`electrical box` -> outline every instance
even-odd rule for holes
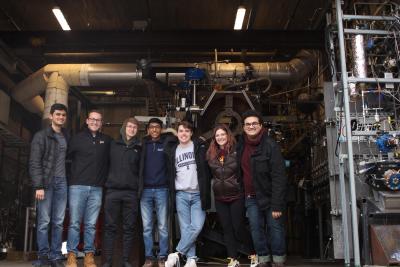
[[[0,90],[0,122],[6,125],[8,124],[10,108],[10,98],[4,91]]]

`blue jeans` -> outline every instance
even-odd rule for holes
[[[95,252],[94,241],[96,229],[96,224],[102,201],[102,187],[87,186],[81,185],[70,185],[68,195],[70,222],[68,233],[67,251],[77,254],[78,251],[77,247],[80,240],[80,227],[83,218],[84,230],[84,253]]]
[[[39,258],[49,258],[49,260],[57,260],[63,258],[61,251],[63,224],[67,200],[67,185],[65,177],[54,177],[45,191],[45,199],[37,201],[37,241]],[[49,226],[51,222],[51,246],[49,249],[49,240],[48,236]]]
[[[176,251],[184,255],[188,258],[196,258],[196,240],[202,229],[205,220],[206,214],[202,209],[201,205],[200,192],[194,192],[177,191],[176,196],[176,207],[180,229],[181,238],[177,246]]]
[[[145,248],[145,257],[150,259],[154,258],[153,251],[153,208],[156,213],[157,219],[159,238],[159,246],[160,250],[157,258],[163,258],[167,257],[168,253],[168,241],[169,237],[168,228],[168,198],[169,192],[168,188],[155,188],[153,189],[144,189],[141,197],[140,204],[143,227],[143,236]]]
[[[283,216],[277,219],[272,218],[272,210],[269,208],[265,210],[260,210],[257,201],[255,197],[246,197],[245,203],[247,216],[249,220],[250,228],[253,241],[254,247],[258,256],[265,256],[266,261],[271,261],[271,254],[274,262],[279,263],[284,262],[286,257],[286,246],[284,221]]]

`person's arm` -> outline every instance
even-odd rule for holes
[[[35,198],[39,200],[44,199],[44,177],[42,161],[43,161],[44,149],[44,139],[40,134],[36,134],[33,139],[31,143],[31,149],[29,163],[29,171],[32,182],[33,187],[35,191]]]
[[[286,195],[288,183],[283,156],[282,156],[280,147],[273,139],[269,144],[269,148],[271,152],[270,155],[270,174],[272,182],[272,190],[271,205],[272,215],[275,219],[280,217],[286,206]]]
[[[77,146],[76,143],[76,136],[72,136],[74,137],[71,137],[69,142],[68,145],[67,154],[67,158],[68,160],[72,160],[73,155],[75,152]]]

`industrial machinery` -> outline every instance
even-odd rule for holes
[[[328,17],[327,49],[332,77],[332,82],[325,83],[324,89],[329,175],[324,176],[330,189],[334,258],[344,258],[346,265],[350,265],[350,258],[354,258],[355,265],[360,266],[362,260],[367,264],[387,265],[399,263],[398,253],[400,249],[399,237],[400,229],[400,158],[399,149],[400,127],[399,109],[400,95],[400,7],[398,3],[387,1],[381,4],[360,2],[354,2],[353,14],[343,15],[341,1],[336,0],[336,21],[332,22]]]

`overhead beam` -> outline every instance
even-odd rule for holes
[[[170,31],[148,32],[129,31],[124,32],[106,31],[73,31],[69,32],[53,31],[31,32],[24,31],[20,32],[2,32],[2,38],[7,44],[13,48],[21,48],[40,47],[45,52],[69,52],[84,50],[98,50],[98,49],[117,50],[131,49],[138,50],[151,50],[188,49],[200,51],[208,51],[215,48],[220,49],[254,49],[260,51],[275,49],[322,49],[324,45],[324,35],[322,31],[307,30],[297,31],[258,30],[244,31],[230,31],[215,30],[211,31]]]

